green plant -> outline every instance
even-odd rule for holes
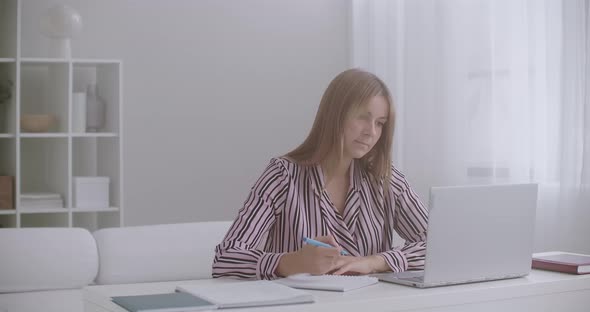
[[[12,97],[12,90],[13,84],[12,80],[3,80],[5,81],[0,81],[0,104],[8,100]]]

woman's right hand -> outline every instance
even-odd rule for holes
[[[336,268],[337,261],[340,256],[341,249],[336,242],[332,235],[324,236],[315,237],[314,240],[323,242],[335,247],[335,248],[318,247],[308,244],[304,244],[302,248],[295,252],[285,254],[281,258],[277,267],[276,273],[280,276],[287,276],[299,273],[309,273],[313,275],[319,275],[328,273],[332,271]]]

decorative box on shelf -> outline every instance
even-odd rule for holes
[[[109,185],[110,181],[109,177],[97,177],[85,176],[83,177],[79,176],[74,178],[74,208],[87,209],[94,209],[109,208]]]

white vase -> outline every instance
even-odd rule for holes
[[[78,133],[82,133],[86,131],[86,92],[77,92],[72,94],[72,132]]]
[[[96,84],[91,84],[87,86],[86,101],[86,128],[88,132],[97,132],[104,127],[105,109],[105,103],[98,95],[96,91]]]

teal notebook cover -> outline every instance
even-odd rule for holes
[[[111,298],[113,302],[131,312],[151,311],[152,312],[174,312],[189,311],[212,310],[217,308],[215,305],[205,300],[186,293],[176,292],[174,293],[170,293],[146,295],[126,296],[119,296]]]

